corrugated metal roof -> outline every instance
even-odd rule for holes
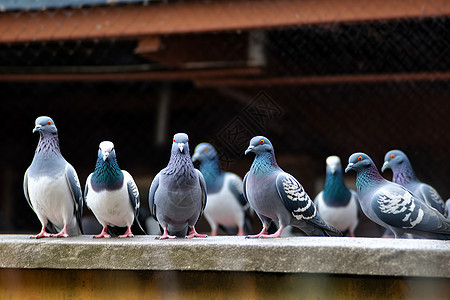
[[[0,0],[0,11],[27,10],[39,10],[54,9],[72,7],[78,7],[92,6],[111,5],[118,4],[139,3],[146,4],[150,2],[166,2],[159,0]]]

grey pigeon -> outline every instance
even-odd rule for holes
[[[382,226],[391,229],[394,233],[396,238],[402,237],[406,233],[434,239],[450,239],[450,221],[437,211],[404,187],[400,185],[383,178],[378,171],[371,158],[367,155],[363,153],[354,153],[349,158],[347,167],[345,171],[356,170],[356,185],[361,207],[363,211],[369,219]]]
[[[431,186],[422,182],[417,178],[409,160],[404,152],[397,150],[392,150],[387,152],[384,158],[384,163],[381,170],[383,172],[390,167],[393,173],[393,179],[392,181],[405,187],[409,190],[416,196],[420,198],[433,207],[446,217],[448,216],[448,211],[443,200],[435,189]]]
[[[109,238],[108,227],[126,227],[125,233],[119,236],[119,238],[134,237],[130,227],[134,224],[140,229],[141,233],[145,233],[140,224],[138,219],[140,204],[139,191],[131,175],[126,171],[120,169],[117,160],[115,148],[113,143],[109,141],[102,141],[99,146],[97,161],[94,172],[89,175],[86,182],[84,196],[87,205],[94,214],[98,221],[103,227],[102,232],[93,238],[100,238],[102,237]],[[113,229],[109,230],[114,233]]]
[[[197,233],[195,229],[195,225],[198,221],[205,207],[207,199],[206,186],[203,176],[199,170],[195,169],[189,153],[188,135],[184,133],[176,133],[173,138],[170,160],[166,168],[162,169],[154,178],[149,191],[149,206],[151,213],[157,220],[162,228],[163,232],[161,236],[155,237],[158,239],[165,239],[179,237],[193,238],[194,237],[206,237],[206,235]]]
[[[250,231],[251,227],[251,215],[250,206],[243,196],[243,186],[242,179],[237,175],[231,172],[225,172],[221,169],[217,152],[211,143],[199,143],[196,147],[192,158],[193,162],[200,161],[199,169],[203,176],[206,184],[208,201],[204,210],[204,215],[211,227],[211,235],[216,237],[218,226],[221,225],[227,228],[234,226],[238,227],[237,235],[241,236],[245,235],[245,231]]]
[[[278,165],[276,161],[273,147],[270,141],[266,138],[262,136],[257,136],[251,139],[250,144],[245,154],[252,152],[256,155],[249,171],[244,178],[244,195],[259,217],[263,225],[262,231],[256,235],[249,235],[248,238],[272,238],[279,237],[286,226],[290,225],[298,228],[308,235],[321,236],[325,236],[331,233],[335,235],[341,235],[340,231],[328,224],[322,219],[313,203],[299,182],[291,175],[283,171]],[[272,234],[268,234],[268,229],[272,221],[278,222],[278,230]]]
[[[314,202],[323,219],[330,224],[342,232],[348,231],[351,237],[355,237],[355,230],[358,224],[358,214],[359,210],[358,197],[355,191],[348,188],[344,183],[343,172],[340,158],[337,156],[329,156],[326,160],[326,176],[324,188],[315,198]]]
[[[45,116],[36,118],[34,132],[40,132],[40,137],[33,160],[29,168],[25,171],[23,186],[25,196],[29,204],[37,215],[42,225],[41,232],[30,238],[53,237],[66,237],[74,235],[79,235],[83,233],[81,221],[83,206],[83,201],[81,189],[78,177],[74,168],[65,160],[60,151],[57,129],[52,119]]]
[[[447,198],[446,205],[447,211],[450,211],[450,197],[448,200]],[[446,217],[449,219],[450,219],[450,214]]]

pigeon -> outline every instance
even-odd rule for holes
[[[331,234],[338,235],[342,235],[341,232],[324,221],[320,216],[314,204],[305,191],[300,183],[291,175],[283,171],[278,165],[276,161],[273,147],[270,141],[266,137],[260,136],[256,136],[251,139],[250,144],[245,154],[252,152],[256,155],[249,171],[244,178],[243,187],[244,195],[262,222],[263,228],[259,234],[246,236],[249,238],[273,238],[280,237],[282,231],[286,226],[290,225],[298,228],[308,235],[321,236],[326,236]],[[272,234],[268,234],[268,229],[272,221],[278,222],[278,230]]]
[[[76,172],[72,165],[67,162],[61,154],[60,149],[57,129],[52,118],[45,116],[41,116],[36,119],[33,133],[39,132],[40,137],[32,163],[26,171],[24,177],[23,187],[26,200],[34,211],[41,223],[42,228],[40,233],[30,238],[55,237],[65,237],[84,234],[81,221],[83,206],[83,198],[80,183]]]
[[[433,239],[450,239],[450,221],[436,210],[403,186],[385,179],[381,176],[369,155],[360,152],[352,154],[349,158],[347,167],[345,171],[353,170],[357,172],[356,179],[357,192],[361,207],[363,211],[369,219],[380,225],[393,231],[396,238],[402,237],[407,233]]]
[[[392,150],[387,152],[384,158],[384,163],[382,167],[382,172],[389,168],[392,169],[393,175],[393,182],[394,182],[403,186],[409,190],[415,195],[419,197],[446,217],[448,215],[448,211],[443,200],[434,188],[427,184],[421,182],[416,176],[409,160],[405,154],[399,150]]]
[[[189,152],[188,135],[184,133],[176,133],[173,138],[170,160],[166,168],[162,169],[154,178],[149,191],[149,207],[152,215],[159,223],[163,231],[163,235],[155,237],[158,239],[171,239],[177,237],[184,237],[188,238],[199,237],[206,237],[206,235],[197,233],[195,229],[195,225],[201,216],[207,202],[206,185],[204,178],[200,171],[194,168]]]
[[[447,199],[446,203],[446,207],[449,212],[450,210],[450,198],[448,199]],[[450,219],[450,214],[446,217],[449,219]]]
[[[200,165],[199,169],[205,180],[208,200],[204,211],[204,215],[211,228],[211,236],[217,236],[217,229],[219,224],[227,227],[238,226],[238,236],[245,236],[244,226],[247,225],[245,230],[250,231],[251,218],[250,206],[243,196],[242,179],[234,173],[222,171],[220,165],[217,152],[211,144],[207,143],[199,143],[195,149],[192,161],[199,161]]]
[[[355,191],[348,189],[343,180],[341,161],[338,156],[329,156],[326,160],[326,176],[324,189],[316,196],[314,202],[323,219],[330,224],[342,232],[348,231],[351,237],[355,236],[354,232],[358,224],[358,213],[359,209],[358,201],[358,197]]]
[[[126,171],[120,169],[117,161],[115,148],[113,143],[109,141],[102,141],[99,146],[97,161],[94,172],[89,175],[86,182],[84,195],[87,206],[93,213],[103,228],[102,232],[98,235],[94,235],[94,238],[108,238],[111,236],[108,232],[108,226],[115,227],[126,227],[125,233],[119,236],[119,238],[134,237],[130,227],[135,223],[140,230],[140,233],[146,234],[138,220],[140,204],[139,191],[131,175]],[[110,232],[117,233],[111,227]]]

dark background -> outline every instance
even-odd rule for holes
[[[232,85],[220,80],[204,85],[188,80],[57,81],[0,81],[0,105],[2,113],[2,153],[0,157],[1,194],[0,213],[0,233],[37,233],[40,227],[39,221],[25,200],[22,188],[23,174],[31,162],[39,136],[31,133],[37,116],[46,115],[52,117],[59,131],[61,150],[64,156],[77,170],[83,188],[87,177],[94,169],[99,143],[105,139],[114,142],[120,166],[134,176],[139,188],[143,207],[147,208],[148,189],[154,175],[167,164],[173,133],[184,132],[189,133],[191,154],[199,142],[212,142],[219,150],[223,167],[243,177],[251,165],[253,157],[244,157],[243,152],[253,135],[264,135],[273,142],[279,165],[299,179],[312,199],[322,189],[325,171],[325,158],[330,155],[339,155],[345,166],[350,154],[357,151],[367,152],[380,169],[385,152],[395,148],[403,150],[408,156],[419,178],[435,187],[444,200],[450,196],[450,133],[450,88],[448,79],[437,77],[428,79],[368,80],[353,79],[336,82],[277,83],[269,81],[242,85],[238,79]],[[427,18],[427,19],[369,22],[362,24],[332,24],[265,30],[263,38],[257,39],[265,54],[264,73],[274,78],[329,76],[341,75],[446,73],[450,71],[449,18]],[[34,73],[38,67],[52,73],[51,67],[94,66],[135,66],[151,64],[163,68],[172,69],[132,52],[139,43],[135,40],[106,39],[48,42],[0,44],[0,73]],[[187,57],[196,58],[204,52],[225,61],[234,61],[245,53],[248,45],[248,32],[215,32],[206,34],[187,34],[174,37],[176,42],[213,41],[209,47],[199,43],[184,52]],[[355,173],[345,175],[349,186],[354,185]],[[199,231],[209,231],[206,222],[202,219]],[[360,231],[360,235],[379,234],[373,231]],[[260,224],[256,219],[254,227],[259,232]],[[163,37],[168,46],[172,37]],[[162,112],[165,103],[168,108],[167,113]],[[391,172],[383,175],[390,180]]]

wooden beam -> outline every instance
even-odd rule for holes
[[[230,0],[226,1],[195,1],[152,3],[146,6],[137,5],[70,8],[55,10],[2,12],[0,19],[0,43],[4,43],[103,38],[135,38],[151,35],[178,34],[221,31],[243,30],[341,22],[359,22],[405,18],[416,18],[446,16],[450,16],[450,1],[434,0],[399,0],[395,1],[381,0],[320,0],[289,0],[267,1],[245,0]]]
[[[50,82],[73,81],[142,81],[152,80],[153,81],[169,81],[192,80],[203,78],[220,77],[251,76],[260,75],[263,71],[259,68],[238,68],[234,69],[193,70],[171,71],[140,72],[112,73],[46,73],[34,74],[30,73],[22,74],[0,74],[0,82],[29,82],[46,81]]]
[[[241,78],[199,79],[195,81],[196,87],[242,87],[265,86],[296,85],[313,85],[334,84],[357,83],[397,82],[414,81],[421,81],[450,80],[450,72],[437,72],[435,73],[410,73],[388,74],[368,74],[346,75],[311,76],[287,77],[257,78]]]
[[[158,36],[149,36],[139,40],[138,45],[134,51],[135,54],[140,54],[157,52],[160,49],[161,45],[161,38]]]

